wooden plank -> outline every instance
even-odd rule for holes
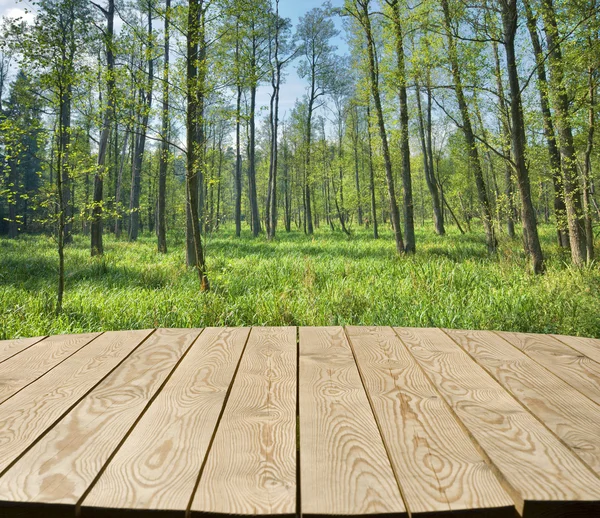
[[[397,328],[397,333],[476,442],[482,453],[486,455],[496,468],[501,482],[515,502],[518,511],[524,516],[557,516],[588,517],[600,513],[600,480],[562,443],[512,397],[441,330]]]
[[[1,406],[0,435],[0,473],[4,472],[15,460],[95,386],[127,357],[151,332],[150,330],[136,331],[106,332],[33,383],[8,400]]]
[[[361,375],[376,416],[405,499],[412,516],[449,512],[454,517],[479,514],[487,516],[515,516],[514,504],[494,475],[492,468],[486,464],[452,412],[391,328],[387,327],[350,327],[346,328]]]
[[[182,517],[190,502],[202,463],[207,451],[220,413],[249,333],[249,328],[207,328],[195,343],[147,411],[109,464],[80,507],[82,516],[99,515],[113,516],[118,509],[179,512]]]
[[[321,516],[336,515],[351,516],[393,514],[397,516],[408,516],[386,451],[366,395],[349,345],[341,327],[303,328],[299,332],[299,414],[301,503],[303,516]]]
[[[96,338],[101,335],[98,333],[88,333],[86,334],[63,335],[52,336],[32,346],[0,364],[0,403],[6,400],[50,370]]]
[[[0,341],[0,363],[17,354],[28,348],[38,342],[47,337],[44,336],[38,336],[40,337],[24,338],[10,340],[6,340]]]
[[[486,331],[468,331],[444,330],[456,342],[481,366],[568,446],[591,468],[600,476],[600,407],[584,396],[568,384],[552,374],[523,353],[492,332]]]
[[[590,359],[550,336],[533,334],[502,332],[498,332],[499,335],[551,372],[568,383],[593,401],[600,404],[600,364]]]
[[[296,510],[296,327],[279,328],[253,328],[251,333],[219,425],[200,477],[199,483],[191,505],[191,514],[270,515],[295,516]]]
[[[18,512],[23,509],[15,509],[17,503],[27,507],[35,505],[43,512],[41,504],[65,505],[74,507],[143,411],[200,332],[195,330],[160,329],[153,334],[81,401],[0,478],[0,513],[7,513],[6,504],[13,503],[11,510]]]
[[[551,336],[567,345],[580,353],[597,362],[600,363],[600,340],[591,338],[557,335],[551,335]]]

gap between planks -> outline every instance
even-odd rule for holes
[[[100,384],[86,396],[15,464],[0,481],[0,499],[5,502],[10,501],[33,505],[57,504],[75,506],[80,499],[93,485],[122,443],[147,409],[199,334],[201,330],[169,330],[159,329],[140,344],[124,362],[102,380]]]
[[[557,438],[586,464],[591,471],[600,477],[600,407],[567,383],[495,333],[488,331],[470,331],[443,329],[444,333],[462,349],[495,380],[519,403]]]
[[[184,515],[198,476],[206,445],[215,433],[214,421],[225,404],[218,392],[227,393],[231,384],[231,369],[227,372],[220,369],[219,361],[226,362],[225,367],[237,367],[248,333],[248,329],[236,328],[207,328],[190,346],[152,402],[113,455],[112,460],[98,477],[96,483],[77,504],[81,516],[116,516],[128,512],[146,512]],[[186,438],[179,443],[178,449],[176,439],[186,433]],[[128,474],[125,480],[121,479],[124,473]],[[196,451],[200,458],[196,464]],[[184,457],[189,451],[193,455]]]
[[[412,516],[431,516],[451,514],[458,517],[480,514],[490,517],[513,517],[515,512],[513,501],[501,486],[489,464],[484,460],[452,410],[441,396],[391,327],[360,327],[348,326],[346,331],[362,381],[401,491]]]
[[[495,333],[552,373],[573,387],[586,397],[600,405],[600,364],[551,336],[527,333],[520,333],[496,331]]]
[[[551,515],[556,511],[565,516],[583,516],[600,511],[600,481],[586,465],[518,402],[463,350],[439,329],[394,328],[396,332],[425,371],[440,393],[454,410],[459,421],[471,435],[483,456],[491,461],[506,489],[513,497],[518,510],[525,516]]]
[[[59,366],[80,350],[91,343],[102,335],[102,333],[85,333],[87,334],[57,335],[38,341],[19,351],[0,363],[0,405]]]
[[[97,340],[89,342],[88,347],[83,347],[47,375],[39,378],[38,382],[23,389],[16,396],[9,399],[1,406],[3,417],[0,427],[6,438],[0,445],[0,477],[39,441],[85,397],[95,389],[101,382],[124,362],[155,330],[148,331],[126,332],[141,334],[132,344],[126,343],[130,350],[125,349],[121,340],[124,335],[119,332],[106,332]],[[87,371],[98,362],[98,355],[92,353],[96,349],[104,353],[104,364],[100,363],[100,378],[91,378]],[[28,422],[26,430],[21,430],[21,435],[15,435],[19,430],[14,428],[25,411],[36,419],[33,424]],[[72,364],[79,369],[74,373],[66,368]],[[66,379],[70,392],[65,392],[65,384],[59,384]]]
[[[296,364],[297,348],[295,327],[253,328],[243,356],[227,403],[190,508],[191,516],[223,514],[237,515],[260,514],[287,516],[295,516],[296,510],[296,405],[294,399],[296,392]]]
[[[299,465],[302,481],[303,506],[301,514],[313,517],[333,515],[353,516],[382,515],[409,516],[387,452],[362,383],[352,350],[343,329],[339,327],[301,327],[299,339],[299,394],[300,446],[303,462]]]
[[[0,363],[1,363],[25,350],[41,341],[45,340],[49,336],[40,336],[38,337],[24,338],[2,341],[2,347],[0,351]]]

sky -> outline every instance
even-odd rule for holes
[[[298,62],[296,61],[287,67],[285,82],[281,87],[280,92],[280,109],[282,118],[293,109],[296,99],[301,98],[306,90],[307,83],[298,76],[295,70]],[[299,21],[300,17],[313,8],[322,6],[324,0],[280,0],[279,10],[281,17],[290,18],[295,29]],[[341,20],[338,17],[335,22],[340,34],[333,42],[338,48],[337,52],[341,54],[347,53],[347,46],[344,39]],[[260,105],[268,106],[269,102],[269,95],[270,87],[262,87],[257,94],[257,103]],[[332,7],[341,7],[344,0],[331,0]]]
[[[289,114],[294,106],[296,99],[301,98],[306,88],[306,82],[297,75],[296,69],[298,62],[296,61],[287,66],[285,81],[280,90],[280,104],[281,116]],[[323,0],[280,0],[280,15],[291,19],[293,26],[296,27],[301,16],[314,7],[319,7],[323,4]],[[23,16],[32,20],[33,16],[31,12],[33,8],[30,0],[0,0],[0,16],[18,17]],[[341,54],[347,53],[347,46],[344,39],[341,20],[339,18],[334,20],[340,34],[333,42],[338,48],[337,52]],[[262,86],[257,92],[257,105],[262,106],[269,106],[270,86]],[[331,6],[336,7],[342,6],[343,0],[331,0]]]
[[[26,17],[33,18],[33,14],[25,14],[26,10],[30,11],[32,7],[30,2],[26,0],[21,1],[17,0],[0,0],[0,16],[17,17],[25,16]]]

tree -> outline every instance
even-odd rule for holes
[[[407,95],[407,74],[405,64],[404,37],[404,30],[402,20],[406,18],[406,12],[403,12],[400,0],[385,0],[389,8],[395,40],[396,63],[400,114],[400,142],[402,165],[402,178],[404,202],[405,252],[410,253],[415,253],[416,249],[414,223],[414,214],[409,143],[409,115]]]
[[[6,200],[8,207],[8,238],[16,238],[22,230],[26,230],[32,215],[30,199],[36,195],[41,182],[39,176],[41,169],[40,144],[43,128],[41,113],[43,108],[39,100],[34,94],[35,86],[31,78],[26,75],[23,70],[19,70],[14,81],[10,86],[9,96],[0,115],[0,174],[0,193]]]
[[[553,202],[556,221],[558,245],[564,248],[569,248],[570,244],[566,219],[566,208],[562,183],[561,156],[558,148],[549,98],[548,83],[546,71],[546,57],[537,29],[537,20],[530,5],[530,0],[524,0],[523,4],[525,9],[526,21],[532,44],[536,62],[537,84],[543,121],[543,127],[546,140],[554,190]]]
[[[538,274],[544,272],[544,261],[538,234],[535,213],[532,201],[528,167],[526,162],[525,149],[525,131],[521,99],[521,90],[518,75],[515,48],[515,40],[518,21],[517,0],[501,0],[500,2],[507,70],[511,95],[510,108],[512,147],[514,159],[514,165],[521,197],[521,204],[522,220],[526,249],[532,259],[534,273]]]
[[[361,227],[364,222],[360,174],[359,155],[359,145],[361,128],[360,127],[361,120],[360,119],[359,106],[356,99],[352,99],[348,117],[349,116],[352,134],[351,132],[354,160],[354,175],[357,201],[357,215],[358,223]]]
[[[72,107],[73,88],[79,81],[86,69],[83,63],[84,54],[79,51],[85,49],[90,37],[89,30],[91,23],[88,3],[82,0],[40,0],[37,4],[38,10],[33,24],[14,23],[10,31],[15,47],[19,51],[22,67],[38,74],[41,86],[48,91],[49,101],[55,110],[56,120],[56,149],[54,149],[56,170],[56,206],[55,214],[57,222],[58,262],[57,313],[62,310],[64,291],[64,246],[72,240],[72,229],[73,213],[71,203],[71,171],[69,165],[69,158],[71,139]]]
[[[271,133],[267,203],[266,212],[267,238],[272,240],[275,236],[277,223],[277,179],[278,157],[279,117],[279,105],[280,89],[282,78],[282,70],[296,55],[297,49],[293,43],[289,41],[291,25],[289,19],[283,19],[279,17],[279,0],[275,0],[275,10],[270,29],[275,35],[269,39],[269,59],[271,71],[271,83],[272,91],[270,101],[270,109],[269,116]]]
[[[511,135],[511,125],[509,121],[509,112],[506,106],[505,95],[501,70],[501,66],[497,42],[494,40],[492,44],[494,59],[498,101],[502,130],[502,150],[505,156],[505,175],[507,210],[507,232],[510,238],[515,238],[515,233],[514,222],[515,210],[513,200],[513,165],[509,159],[511,151],[510,149]],[[516,95],[520,96],[520,92],[515,92]],[[521,107],[521,119],[522,117],[522,105]]]
[[[187,140],[187,162],[186,181],[187,203],[186,209],[187,221],[188,264],[194,267],[199,277],[201,290],[208,290],[209,286],[200,230],[198,207],[198,181],[199,173],[204,164],[203,156],[204,146],[204,106],[206,91],[207,58],[206,53],[206,10],[208,9],[203,0],[189,0],[188,7],[188,21],[186,39],[187,48],[186,61],[186,97],[187,103],[186,118]],[[192,253],[190,257],[190,242]]]
[[[497,246],[497,241],[493,224],[489,199],[481,165],[477,144],[471,121],[469,110],[463,90],[463,84],[459,65],[457,49],[452,26],[452,18],[448,0],[440,0],[443,11],[444,28],[446,32],[448,59],[450,63],[454,82],[454,88],[460,111],[462,122],[461,126],[469,152],[469,157],[475,180],[479,201],[482,221],[486,235],[488,253],[495,253]]]
[[[541,0],[542,18],[549,52],[550,80],[549,84],[551,97],[555,110],[555,119],[558,130],[562,163],[563,185],[571,251],[572,262],[578,267],[586,263],[587,255],[586,236],[580,186],[577,171],[577,161],[570,118],[570,103],[567,90],[563,58],[561,48],[560,37],[553,0]]]
[[[321,8],[313,8],[301,18],[297,29],[296,36],[300,43],[302,58],[298,68],[299,77],[306,78],[309,84],[307,91],[307,104],[305,138],[305,171],[304,192],[305,218],[308,234],[313,234],[314,230],[313,223],[311,193],[311,158],[312,120],[314,112],[323,104],[320,100],[329,90],[333,76],[334,64],[333,54],[335,47],[329,41],[338,34],[328,10]]]
[[[427,117],[424,121],[421,97],[421,87],[418,82],[416,85],[416,98],[418,111],[419,133],[423,157],[423,166],[426,183],[432,199],[435,232],[439,235],[444,235],[445,231],[442,206],[440,202],[440,195],[435,175],[433,164],[431,116],[431,88],[428,80],[427,93],[427,107],[426,105]]]
[[[366,40],[369,65],[370,88],[375,107],[384,160],[390,205],[390,212],[395,239],[396,249],[399,254],[403,254],[405,250],[401,229],[399,211],[396,198],[391,158],[388,141],[379,87],[379,77],[378,62],[376,56],[376,48],[371,24],[370,0],[346,0],[344,11],[355,18],[362,28]]]
[[[330,89],[330,96],[333,102],[334,122],[336,128],[337,140],[337,160],[339,184],[336,188],[335,177],[332,177],[332,183],[334,190],[334,200],[339,221],[343,232],[349,235],[346,225],[347,216],[344,201],[343,189],[344,185],[344,150],[343,141],[346,130],[346,116],[349,111],[349,104],[352,85],[351,82],[350,64],[348,58],[342,57],[334,64],[333,74]],[[323,128],[323,136],[326,130]],[[338,201],[338,192],[339,194],[339,204]]]
[[[164,51],[163,74],[162,126],[161,129],[161,146],[159,168],[158,202],[157,205],[157,233],[158,251],[161,253],[167,253],[166,231],[166,183],[167,171],[169,160],[169,143],[168,139],[169,127],[169,61],[170,37],[171,0],[165,0],[164,25]]]
[[[130,214],[130,220],[128,237],[131,242],[137,240],[140,224],[140,204],[141,174],[148,127],[152,102],[154,76],[153,31],[152,25],[154,5],[154,0],[146,0],[147,38],[145,45],[146,62],[147,70],[143,70],[143,76],[138,86],[138,93],[140,105],[138,113],[137,133],[134,137],[134,144],[131,181],[130,202],[129,206]]]
[[[106,71],[107,97],[104,109],[104,116],[100,138],[97,163],[98,167],[94,180],[94,190],[91,229],[91,255],[103,255],[103,247],[102,233],[103,229],[102,215],[103,201],[103,188],[105,172],[105,165],[111,128],[114,117],[114,104],[115,86],[114,67],[115,63],[113,46],[115,5],[114,0],[109,0],[106,9],[94,3],[98,7],[107,19],[107,28],[104,34],[107,69]]]
[[[374,179],[375,175],[373,157],[373,149],[371,133],[371,122],[370,103],[367,106],[367,130],[368,140],[369,162],[369,182],[371,202],[371,216],[373,231],[373,237],[377,240],[379,236],[378,231],[377,210],[375,187],[375,183]]]

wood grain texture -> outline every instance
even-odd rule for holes
[[[561,442],[527,411],[440,329],[420,329],[396,328],[396,332],[477,443],[480,449],[493,463],[504,487],[514,499],[517,509],[526,516],[542,516],[557,510],[559,501],[566,516],[590,516],[589,512],[600,513],[600,480]]]
[[[468,331],[444,330],[456,342],[481,366],[568,446],[577,455],[600,476],[600,407],[582,395],[568,384],[549,372],[523,353],[492,332],[486,331]]]
[[[1,405],[0,436],[0,473],[4,472],[12,463],[90,390],[106,376],[149,335],[151,331],[135,331],[106,332],[46,374]]]
[[[81,401],[0,478],[0,505],[10,502],[25,504],[63,504],[75,506],[139,416],[188,348],[198,335],[200,330],[159,329],[152,335]]]
[[[0,402],[3,402],[53,368],[100,335],[100,333],[90,333],[86,334],[64,335],[52,336],[32,346],[0,364]]]
[[[600,405],[600,364],[583,355],[551,336],[534,334],[503,332],[496,333],[505,339],[528,356],[575,388],[596,403]]]
[[[600,340],[591,338],[557,335],[549,335],[598,363],[600,363]]]
[[[43,336],[38,337],[26,338],[17,339],[0,341],[0,363],[15,355],[19,353],[45,338],[47,338]]]
[[[391,465],[365,392],[349,345],[342,327],[312,328],[301,327],[299,331],[299,402],[300,472],[302,503],[302,515],[307,516],[343,515],[348,516],[391,514],[397,516],[408,516]]]
[[[296,327],[280,328],[253,328],[232,387],[231,392],[206,461],[191,507],[192,514],[219,513],[234,515],[271,515],[294,516],[296,509]]]
[[[457,517],[478,511],[487,516],[514,516],[514,504],[499,483],[490,467],[483,459],[444,401],[392,329],[388,327],[356,327],[348,326],[346,330],[354,351],[363,382],[368,393],[408,507],[413,516],[448,512]]]
[[[105,514],[112,517],[118,509],[158,511],[178,511],[182,517],[190,502],[202,463],[205,456],[227,393],[249,333],[249,328],[207,328],[200,336],[105,470],[81,505],[82,516]]]

